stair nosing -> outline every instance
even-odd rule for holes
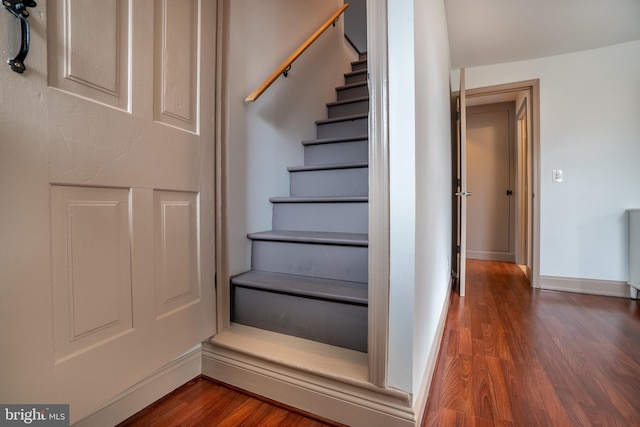
[[[328,107],[343,105],[359,102],[368,101],[369,101],[369,96],[365,96],[361,97],[351,98],[344,100],[334,101],[326,104],[327,108]]]
[[[307,140],[303,140],[302,143],[305,146],[309,146],[327,144],[347,142],[353,142],[363,140],[368,140],[370,136],[366,135],[358,135],[360,136],[342,137],[323,138],[317,139]]]
[[[349,169],[365,168],[368,167],[368,161],[366,162],[356,162],[337,164],[308,165],[287,167],[288,172],[296,172],[313,171],[326,170]]]
[[[271,203],[368,203],[368,196],[314,196],[310,197],[272,197],[269,199]]]
[[[315,122],[316,125],[320,125],[340,122],[345,121],[350,121],[357,120],[365,118],[368,118],[368,111],[367,113],[363,113],[332,118],[319,120]]]
[[[366,287],[367,283],[357,282],[352,282],[341,280],[289,274],[257,270],[252,270],[242,274],[232,277],[231,282],[236,286],[308,298],[347,303],[364,306],[368,306],[368,299]],[[271,283],[268,281],[276,279],[286,283],[291,280],[297,280],[295,288],[290,286]],[[351,294],[335,292],[341,290],[352,290],[357,287],[365,287],[364,291],[359,292],[364,296],[353,295],[359,293],[356,291]],[[333,288],[331,292],[318,290],[319,286],[316,286],[313,290],[314,285],[323,285]],[[262,283],[258,280],[265,280]]]
[[[306,243],[323,244],[341,246],[347,246],[368,247],[368,233],[325,232],[317,232],[282,230],[272,230],[264,232],[250,233],[246,236],[251,240],[285,242]]]

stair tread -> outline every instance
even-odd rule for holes
[[[276,292],[308,297],[352,303],[360,305],[367,305],[368,299],[368,292],[366,283],[355,282],[279,273],[268,272],[251,270],[237,276],[233,277],[231,281],[234,285]]]
[[[359,135],[361,136],[343,137],[323,138],[319,139],[305,140],[302,141],[302,144],[306,146],[311,145],[316,145],[336,143],[346,142],[350,142],[364,140],[368,140],[368,135]]]
[[[280,241],[285,242],[312,243],[341,245],[352,246],[368,246],[368,233],[327,232],[311,231],[272,230],[268,231],[247,234],[248,239],[255,240]]]
[[[364,81],[365,82],[359,82],[347,84],[342,86],[336,87],[336,90],[344,90],[357,87],[366,86],[368,85],[368,82]]]
[[[324,119],[316,121],[316,125],[320,125],[324,124],[335,123],[344,121],[348,121],[361,119],[366,118],[368,117],[368,113],[360,113],[362,114],[358,114],[338,117],[336,118]]]
[[[363,168],[368,167],[368,162],[354,162],[352,163],[329,164],[323,165],[314,165],[296,166],[286,168],[290,172],[313,171],[326,170],[349,169],[359,168]]]
[[[368,196],[316,196],[312,197],[273,197],[268,200],[273,203],[336,203],[359,202],[368,202]]]
[[[347,77],[355,76],[361,74],[366,74],[368,71],[367,67],[363,69],[357,70],[345,73],[344,76]]]
[[[342,105],[354,103],[359,102],[367,101],[369,100],[369,96],[364,96],[362,97],[351,98],[344,100],[334,101],[326,104],[327,106],[328,107]]]

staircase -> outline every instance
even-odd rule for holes
[[[337,101],[327,104],[328,119],[316,121],[316,139],[304,141],[304,165],[287,168],[290,174],[290,196],[270,198],[273,208],[272,230],[247,235],[252,242],[251,270],[231,279],[231,301],[233,322],[363,352],[367,352],[368,258],[368,109],[367,66],[366,57],[352,63],[352,72],[345,74],[345,85],[336,89]]]

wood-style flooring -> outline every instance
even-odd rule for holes
[[[278,426],[287,427],[291,426],[310,427],[339,426],[338,424],[325,423],[313,418],[289,410],[283,406],[263,398],[258,399],[250,394],[232,388],[205,377],[201,377],[191,381],[123,422],[117,427],[161,427],[184,426],[220,427],[247,426]]]
[[[640,308],[638,302],[627,299],[536,290],[532,289],[517,264],[467,260],[467,296],[452,295],[440,352],[422,426],[516,426],[640,426]],[[321,426],[332,425],[291,411],[274,402],[265,401],[200,377],[120,424],[126,426]]]
[[[638,302],[629,299],[535,290],[531,289],[521,270],[515,264],[467,260],[467,291],[464,299],[453,293],[423,426],[640,426],[640,310]]]

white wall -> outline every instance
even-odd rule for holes
[[[315,138],[315,120],[327,118],[325,102],[335,101],[335,87],[344,84],[343,73],[350,71],[349,62],[357,58],[343,38],[343,19],[339,20],[336,27],[330,27],[294,64],[287,78],[280,77],[255,103],[247,104],[242,100],[256,87],[326,20],[343,4],[341,0],[272,0],[268,2],[253,0],[233,0],[225,3],[228,24],[225,51],[224,73],[225,101],[223,107],[226,130],[228,180],[227,184],[228,254],[231,275],[250,269],[250,244],[246,237],[246,233],[269,230],[271,226],[271,205],[268,197],[289,195],[287,166],[303,165],[301,140]]]
[[[437,329],[449,288],[451,265],[451,141],[450,124],[449,49],[443,0],[415,1],[411,0],[397,1],[388,1],[390,148],[390,219],[391,223],[389,385],[417,395],[426,372],[431,375],[437,354],[433,351],[439,343]]]
[[[624,209],[640,207],[640,97],[640,40],[597,49],[532,60],[466,69],[467,89],[540,78],[540,130],[541,184],[539,197],[541,206],[540,223],[540,275],[584,279],[626,281],[628,277],[628,227]],[[551,183],[552,169],[563,169],[564,183]],[[452,73],[452,83],[458,82],[457,73]]]

